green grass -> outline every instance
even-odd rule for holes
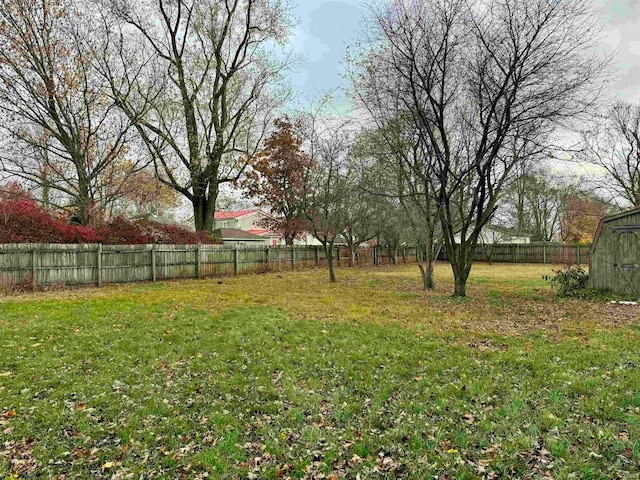
[[[0,478],[16,473],[23,477],[139,478],[141,474],[165,478],[306,478],[467,478],[577,478],[640,478],[640,343],[637,310],[619,324],[586,322],[589,332],[574,324],[587,311],[608,311],[622,320],[629,310],[600,303],[557,301],[536,283],[506,287],[503,281],[518,274],[506,267],[486,267],[473,298],[460,302],[445,298],[444,290],[431,294],[420,293],[418,269],[339,271],[340,284],[327,287],[323,271],[247,277],[233,279],[109,287],[105,289],[6,299],[0,306]],[[533,311],[517,334],[502,334],[502,318],[526,314],[526,308]],[[540,328],[530,328],[537,316],[562,311],[561,336],[540,319]],[[497,329],[467,330],[464,324],[494,320]],[[438,270],[440,283],[450,287],[444,270]]]

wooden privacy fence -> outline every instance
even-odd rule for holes
[[[519,244],[487,244],[479,245],[475,253],[474,260],[489,262],[528,263],[576,264],[589,264],[589,254],[590,244],[537,243]]]
[[[181,278],[199,278],[220,275],[252,272],[277,271],[326,264],[324,249],[320,246],[274,247],[232,247],[221,245],[112,245],[90,244],[0,244],[0,284],[18,286],[55,285],[80,285],[145,281]],[[358,264],[384,263],[387,256],[374,254],[373,248],[362,248],[358,253]],[[350,257],[346,248],[335,247],[334,256],[337,265],[344,264]]]
[[[55,285],[79,285],[132,282],[182,278],[200,278],[221,275],[287,270],[327,264],[322,246],[268,247],[232,247],[221,245],[112,245],[90,244],[0,244],[0,285],[22,286]],[[587,260],[588,246],[526,244],[522,245],[501,245],[479,246],[475,260],[482,261],[524,263],[568,263]],[[385,246],[359,248],[355,262],[359,265],[379,265],[414,262],[418,259],[416,246],[404,246],[394,250]],[[334,247],[334,262],[339,266],[353,263],[348,247]]]

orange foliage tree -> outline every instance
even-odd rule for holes
[[[105,181],[102,195],[105,199],[104,204],[108,219],[120,215],[133,216],[162,215],[168,209],[176,207],[178,203],[178,193],[174,190],[160,181],[154,173],[153,168],[136,169],[130,160],[124,159],[113,164],[111,168],[105,171],[104,176],[110,181]]]
[[[588,243],[592,242],[599,221],[605,214],[605,205],[596,199],[590,198],[582,198],[573,196],[569,199],[565,215],[561,222],[561,237],[563,241],[570,243]]]
[[[265,142],[265,148],[254,157],[244,183],[248,196],[258,198],[258,206],[268,209],[274,215],[260,220],[263,226],[277,233],[283,237],[287,245],[293,244],[294,239],[298,238],[310,229],[304,211],[303,201],[305,182],[305,174],[313,164],[312,160],[305,154],[301,147],[303,141],[295,132],[295,126],[285,117],[274,122],[277,129]]]

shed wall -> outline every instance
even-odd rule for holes
[[[640,230],[623,232],[614,230],[618,227],[640,225],[640,211],[625,216],[604,222],[599,236],[591,252],[590,261],[590,282],[592,287],[602,290],[609,290],[617,293],[635,295],[640,297]]]

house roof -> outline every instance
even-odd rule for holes
[[[256,235],[265,235],[270,234],[274,236],[276,236],[276,234],[271,231],[267,229],[249,229],[248,232],[253,234]]]
[[[223,240],[241,240],[258,241],[262,241],[265,239],[258,235],[240,229],[228,228],[230,229],[225,228],[221,229],[217,229],[213,231],[213,235]]]
[[[247,209],[249,210],[231,211],[219,211],[214,213],[214,220],[234,219],[257,211],[257,209]]]

